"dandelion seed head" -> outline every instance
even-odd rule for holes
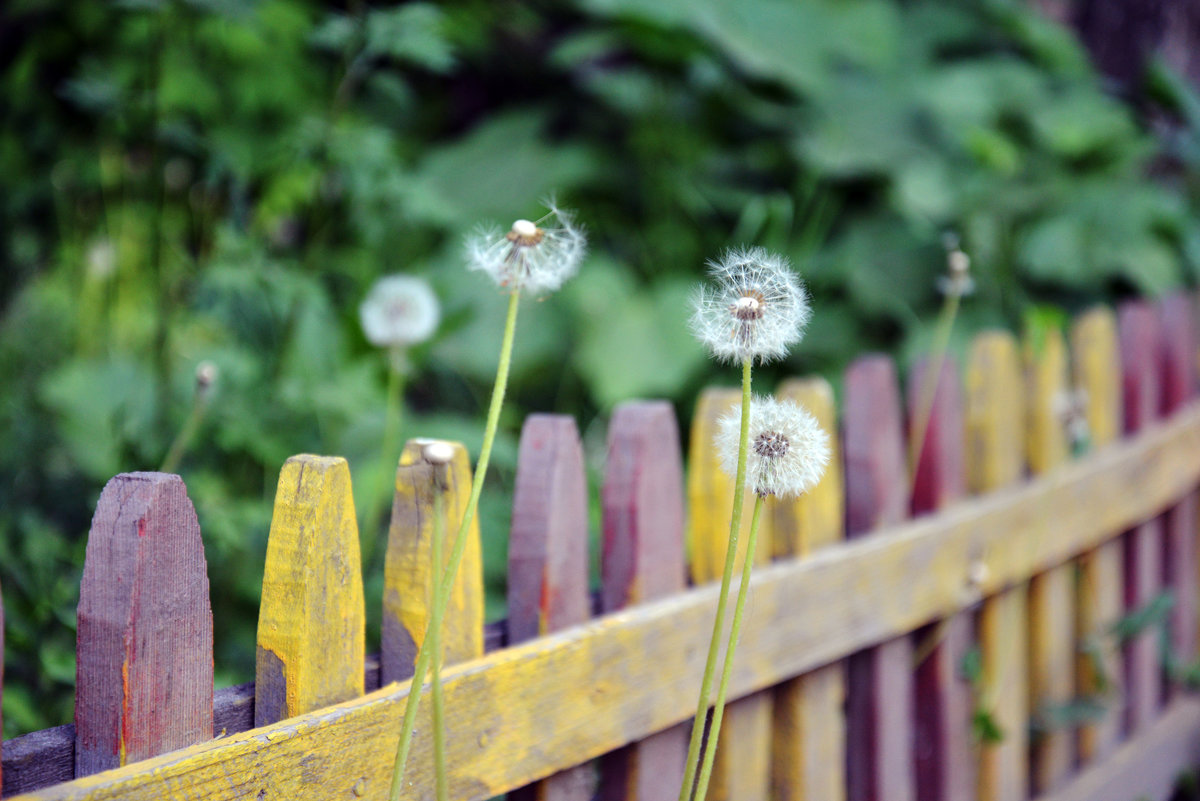
[[[814,416],[792,401],[780,401],[770,397],[754,397],[750,407],[749,444],[747,455],[747,486],[760,496],[775,495],[782,497],[796,496],[814,487],[820,479],[830,458],[829,438]],[[731,476],[736,473],[741,422],[741,407],[720,419],[715,440],[724,470]]]
[[[478,230],[467,239],[466,252],[468,269],[485,273],[500,287],[509,291],[538,295],[555,291],[577,271],[586,251],[586,238],[581,227],[575,222],[573,214],[550,203],[548,214],[536,221],[521,219],[515,221],[505,234],[493,228]]]
[[[759,248],[729,250],[720,260],[707,264],[712,285],[702,286],[695,297],[691,326],[696,336],[716,358],[736,363],[755,358],[761,363],[786,356],[789,347],[799,341],[811,314],[807,294],[787,259]]]
[[[203,394],[208,392],[214,384],[217,378],[219,370],[215,363],[206,360],[199,363],[196,368],[195,375],[195,389],[198,394]]]
[[[940,292],[948,296],[963,297],[973,293],[975,286],[974,281],[970,274],[970,257],[957,246],[957,237],[954,237],[954,246],[947,251],[947,273],[939,277],[937,285]]]
[[[419,277],[404,275],[392,275],[381,278],[374,284],[360,307],[360,319],[366,339],[377,347],[399,348],[423,342],[433,334],[440,320],[440,307],[436,296],[427,281]]]

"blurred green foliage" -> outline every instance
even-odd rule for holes
[[[755,243],[790,255],[808,282],[817,308],[808,336],[787,363],[759,374],[762,387],[784,372],[837,371],[863,349],[886,348],[909,358],[927,344],[936,314],[943,231],[956,230],[973,258],[978,292],[963,306],[961,332],[1019,319],[1033,302],[1076,305],[1134,290],[1151,294],[1195,277],[1200,261],[1196,166],[1200,161],[1200,103],[1187,85],[1159,64],[1150,77],[1156,124],[1105,92],[1075,37],[1014,1],[852,0],[579,0],[571,4],[455,0],[388,7],[295,0],[12,0],[0,63],[0,232],[0,419],[0,572],[7,618],[4,724],[7,736],[71,719],[75,606],[89,516],[105,480],[121,471],[157,468],[192,407],[195,366],[208,359],[221,370],[200,436],[180,465],[202,524],[212,583],[219,682],[249,680],[265,541],[276,478],[284,458],[299,451],[341,454],[350,460],[360,515],[390,482],[377,452],[384,425],[386,362],[359,331],[357,308],[373,280],[391,271],[427,275],[445,305],[436,339],[415,351],[401,435],[453,437],[477,452],[504,302],[489,284],[461,270],[460,240],[476,223],[537,216],[538,201],[553,193],[590,227],[593,254],[579,277],[551,300],[524,304],[511,394],[482,511],[493,615],[502,597],[508,498],[520,421],[529,410],[576,413],[592,453],[603,453],[602,420],[616,402],[639,396],[671,397],[686,420],[695,391],[718,373],[686,331],[688,296],[704,261],[729,244]],[[365,524],[369,616],[378,620],[380,523]]]

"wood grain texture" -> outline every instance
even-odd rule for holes
[[[1099,720],[1083,724],[1078,731],[1077,750],[1081,765],[1104,757],[1116,748],[1121,732],[1121,697],[1124,685],[1123,661],[1116,640],[1108,633],[1123,613],[1123,555],[1121,542],[1115,538],[1080,556],[1076,611],[1076,628],[1080,649],[1076,662],[1076,687],[1080,696],[1100,701],[1102,714]],[[1110,309],[1099,307],[1080,315],[1070,330],[1073,384],[1086,394],[1086,414],[1091,450],[1105,449],[1119,437],[1122,415],[1122,400],[1116,320]]]
[[[1064,785],[1073,769],[1076,737],[1073,729],[1059,722],[1055,713],[1075,700],[1075,656],[1077,652],[1075,625],[1075,565],[1068,563],[1032,577],[1029,586],[1029,713],[1035,727],[1031,744],[1031,788],[1034,793],[1046,793]],[[1069,394],[1067,345],[1061,332],[1056,329],[1027,332],[1023,345],[1027,405],[1026,452],[1031,474],[1043,474],[1061,465],[1068,459],[1069,447],[1062,411]]]
[[[1197,492],[1184,498],[1164,516],[1163,582],[1173,596],[1170,624],[1172,656],[1177,664],[1188,664],[1197,658],[1198,605],[1197,572],[1200,568],[1197,552]],[[1197,386],[1197,334],[1193,296],[1180,292],[1164,298],[1159,305],[1162,334],[1162,382],[1161,413],[1166,416],[1174,413],[1195,397]]]
[[[979,709],[990,716],[1001,736],[999,742],[981,743],[977,784],[981,801],[1024,801],[1028,794],[1028,584],[1023,580],[982,601],[978,622],[979,643],[982,659],[982,672],[976,702]],[[967,456],[970,489],[979,494],[1017,483],[1024,474],[1025,394],[1016,341],[1007,332],[986,332],[976,337],[972,344],[966,374]]]
[[[1118,325],[1123,391],[1124,429],[1127,434],[1138,432],[1158,418],[1161,404],[1160,357],[1160,332],[1157,316],[1152,306],[1142,301],[1128,301],[1118,308]],[[1123,649],[1126,689],[1124,712],[1125,726],[1128,732],[1135,733],[1147,726],[1156,716],[1163,696],[1163,667],[1159,646],[1159,631],[1152,626],[1126,641]],[[1133,614],[1149,605],[1162,590],[1162,556],[1163,542],[1161,518],[1143,521],[1124,536],[1124,597],[1126,614]]]
[[[973,565],[983,562],[979,591],[985,595],[1097,546],[1132,523],[1170,505],[1200,481],[1200,408],[1191,407],[1158,427],[1028,483],[955,505],[941,514],[906,523],[875,536],[824,549],[806,560],[781,562],[755,571],[753,615],[748,615],[730,690],[735,698],[762,689],[952,613],[972,601],[963,594]],[[463,717],[450,753],[452,795],[465,799],[486,799],[690,718],[695,706],[694,676],[699,674],[719,588],[710,585],[628,609],[447,670],[447,709]],[[32,798],[130,798],[227,799],[275,795],[324,799],[343,798],[357,787],[360,798],[384,799],[407,685],[392,686],[341,705],[38,792]],[[412,798],[430,796],[429,741],[418,737],[411,760]],[[922,581],[912,581],[912,565],[921,565]]]
[[[916,796],[913,757],[913,684],[911,639],[903,635],[849,657],[846,664],[847,682],[846,725],[847,797],[852,801],[908,801]],[[845,455],[846,533],[850,538],[861,538],[904,519],[908,513],[908,485],[899,396],[895,371],[889,357],[871,354],[858,359],[846,370],[843,433]]]
[[[430,609],[432,582],[431,538],[433,533],[432,493],[433,467],[424,461],[422,450],[431,440],[411,439],[402,451],[396,475],[395,494],[385,559],[381,647],[381,680],[384,684],[409,678],[413,672],[418,649],[424,641]],[[479,657],[483,652],[483,597],[482,554],[477,517],[467,530],[468,540],[450,597],[442,628],[443,665]],[[469,455],[460,443],[450,443],[454,452],[446,472],[446,541],[443,553],[447,559],[468,504],[472,479]]]
[[[917,797],[929,801],[966,801],[974,798],[976,779],[971,727],[972,701],[971,687],[961,674],[960,665],[974,641],[973,619],[969,612],[961,612],[920,629],[913,637],[917,662],[914,669],[914,765]],[[914,515],[930,514],[962,500],[966,493],[965,425],[961,383],[953,361],[944,361],[931,405],[923,443],[916,466],[911,506]],[[913,369],[908,382],[909,435],[918,427],[915,417],[930,366],[924,360]]]
[[[636,402],[623,403],[616,408],[609,423],[606,470],[602,493],[603,535],[601,580],[602,610],[609,613],[685,590],[683,472],[678,428],[674,412],[669,402]],[[682,725],[658,732],[605,756],[601,763],[600,801],[675,801],[682,780],[690,727]]]
[[[510,644],[516,644],[587,620],[591,616],[588,589],[588,506],[583,454],[574,419],[565,415],[533,414],[526,418],[520,438],[508,556],[508,599]],[[586,801],[592,797],[594,772],[589,764],[569,768],[531,786],[517,789],[508,794],[511,801]],[[450,738],[458,733],[448,730]]]
[[[776,801],[800,801],[805,798],[843,801],[846,797],[845,750],[846,746],[845,701],[845,665],[838,661],[781,684],[773,690],[772,797]],[[779,386],[778,397],[797,402],[813,414],[830,438],[831,457],[823,477],[813,489],[798,498],[773,503],[775,527],[775,559],[804,557],[844,539],[844,499],[842,455],[833,389],[823,378],[791,379]]]
[[[288,458],[280,473],[267,548],[257,639],[255,725],[260,726],[363,695],[365,617],[358,533],[348,464],[344,458],[301,455]]]
[[[723,471],[713,440],[720,418],[734,411],[741,402],[740,390],[710,387],[700,395],[693,419],[689,457],[688,490],[689,505],[688,538],[693,584],[719,581],[724,566],[733,503],[734,479]],[[760,693],[729,704],[724,713],[708,794],[712,801],[735,799],[764,798],[769,792],[769,767],[760,754],[769,753],[772,712],[769,693]],[[733,574],[739,576],[745,558],[754,494],[747,489]],[[762,515],[754,558],[754,565],[768,564],[772,551],[772,525],[769,515]],[[751,592],[746,604],[752,609],[757,605]],[[702,668],[694,673],[696,689],[703,672]],[[728,607],[726,626],[732,617],[732,601]]]
[[[99,498],[89,534],[78,607],[75,732],[75,774],[84,776],[202,741],[211,736],[213,684],[212,622],[207,571],[198,521],[184,484],[178,476],[159,473],[121,473],[107,483]]]

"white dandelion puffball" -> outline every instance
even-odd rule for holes
[[[486,273],[500,287],[509,291],[539,295],[555,291],[577,271],[586,251],[586,238],[582,229],[574,222],[573,214],[550,204],[548,214],[536,221],[521,219],[514,222],[509,231],[503,233],[493,229],[480,230],[469,237],[466,244],[468,268]]]
[[[829,437],[812,414],[793,401],[781,401],[768,397],[753,397],[751,404],[747,458],[747,486],[760,496],[775,495],[782,497],[798,496],[818,484],[830,457]],[[720,419],[715,440],[723,470],[732,476],[736,473],[740,437],[741,411],[740,407]]]
[[[756,247],[729,251],[719,261],[709,262],[708,267],[714,286],[702,286],[695,298],[691,327],[698,338],[716,358],[736,363],[756,358],[761,363],[786,356],[789,347],[801,339],[803,329],[811,315],[807,294],[786,258]]]
[[[381,347],[403,347],[425,341],[435,332],[440,319],[440,307],[437,298],[428,282],[421,278],[405,275],[391,275],[380,279],[373,286],[360,307],[360,316],[364,334],[371,344]]]

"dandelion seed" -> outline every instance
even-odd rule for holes
[[[370,343],[379,347],[400,348],[425,341],[435,332],[440,319],[440,307],[436,296],[427,281],[421,278],[405,275],[391,275],[377,280],[360,307],[360,318],[364,333]]]
[[[586,249],[586,238],[581,228],[576,224],[572,213],[550,204],[549,213],[536,221],[521,219],[514,222],[508,232],[502,233],[494,229],[483,229],[467,239],[468,269],[484,272],[500,287],[513,292],[539,295],[555,291],[578,270]]]
[[[775,495],[786,497],[799,495],[815,486],[823,474],[830,457],[829,438],[814,416],[792,401],[780,401],[770,397],[754,397],[750,407],[749,448],[747,454],[747,485],[760,496]],[[715,444],[718,449],[723,469],[732,476],[736,471],[741,422],[740,407],[719,420]]]
[[[717,358],[737,363],[756,358],[761,363],[784,357],[791,345],[799,341],[811,313],[806,292],[786,258],[772,254],[761,248],[728,251],[722,259],[708,264],[709,273],[716,286],[701,288],[695,299],[691,326],[696,336]]]

